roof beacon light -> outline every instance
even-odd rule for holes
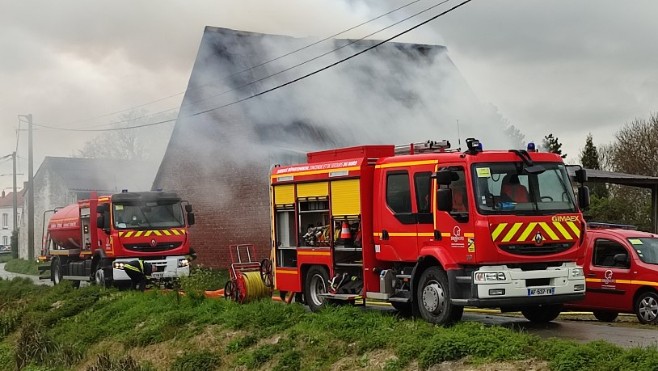
[[[534,152],[536,151],[536,147],[534,142],[529,142],[527,145],[527,151],[530,152]]]
[[[468,150],[471,154],[475,154],[479,152],[482,152],[483,148],[482,143],[478,140],[474,138],[467,138],[466,141],[467,146]]]
[[[122,189],[122,193],[127,193],[128,191],[128,189]]]

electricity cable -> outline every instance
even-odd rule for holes
[[[356,53],[316,70],[284,83],[278,85],[260,92],[232,102],[213,108],[197,112],[190,116],[194,116],[206,113],[231,106],[263,95],[295,83],[324,71],[365,53],[381,45],[418,28],[444,15],[449,13],[462,6],[472,1],[473,0],[465,0],[459,4],[428,19],[391,37],[390,37]]]
[[[294,79],[252,95],[236,100],[232,102],[188,115],[182,117],[187,118],[225,108],[266,94],[282,88],[300,81],[336,66],[365,53],[383,44],[395,39],[416,29],[442,16],[451,12],[473,0],[466,0],[430,18],[386,39],[376,43],[371,46],[337,61],[328,65],[318,69]],[[95,131],[102,132],[107,131],[132,129],[163,124],[169,122],[176,121],[172,119],[158,122],[119,128],[101,129],[82,129],[60,128],[50,126],[42,124],[37,125],[43,128],[66,131]]]
[[[222,77],[219,81],[225,81],[234,76],[250,71],[286,57],[332,39],[338,36],[380,19],[410,6],[423,0],[414,0],[410,2],[370,19],[331,35],[276,57],[262,62],[255,65]],[[100,115],[86,119],[70,122],[69,125],[82,122],[86,122],[97,119],[129,111],[166,100],[180,95],[187,92],[183,91],[161,98],[148,102],[128,108]],[[207,83],[194,88],[197,89],[208,85],[212,83]],[[111,124],[100,124],[94,126],[103,126]]]

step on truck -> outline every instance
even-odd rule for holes
[[[314,312],[330,302],[365,303],[370,300],[385,301],[400,311],[419,316],[432,323],[448,324],[461,319],[464,307],[499,308],[503,311],[521,311],[526,318],[535,322],[549,322],[558,316],[564,302],[582,300],[585,294],[585,281],[582,268],[575,263],[583,254],[584,221],[581,211],[589,201],[589,191],[582,183],[578,190],[579,207],[565,166],[559,155],[528,150],[483,151],[480,142],[469,137],[466,151],[451,150],[448,141],[431,141],[403,146],[369,145],[307,153],[307,163],[288,166],[275,166],[271,171],[272,252],[274,287],[289,299],[303,300]],[[576,177],[580,184],[587,179],[581,168]]]
[[[50,278],[55,285],[65,280],[72,281],[76,286],[85,281],[105,286],[127,286],[132,282],[123,268],[126,263],[140,260],[152,267],[151,281],[170,287],[178,278],[189,275],[189,257],[192,252],[187,228],[196,222],[191,206],[185,202],[175,193],[157,191],[145,192],[125,192],[99,197],[93,191],[90,198],[55,210],[48,220],[40,260],[49,262]]]

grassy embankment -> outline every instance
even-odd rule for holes
[[[491,367],[498,364],[507,369],[597,370],[649,370],[658,368],[658,352],[655,348],[626,350],[603,342],[595,342],[584,345],[562,340],[546,340],[504,328],[473,323],[461,323],[450,328],[443,328],[377,311],[349,307],[331,308],[320,313],[311,313],[299,304],[286,305],[268,300],[242,305],[222,300],[204,298],[196,288],[218,286],[223,279],[205,271],[184,283],[187,295],[154,291],[145,293],[101,289],[93,286],[76,289],[64,284],[53,288],[34,285],[27,280],[0,281],[0,369],[57,370],[203,370],[240,368],[277,370],[383,368],[390,370],[431,367],[442,362],[455,361],[454,366]]]
[[[23,259],[11,259],[11,258],[5,261],[5,270],[9,272],[24,274],[33,275],[39,275],[38,267],[38,263],[35,261],[31,261]]]

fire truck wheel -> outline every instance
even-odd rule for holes
[[[56,257],[51,262],[51,280],[55,286],[61,283],[62,279],[62,269],[60,259]]]
[[[639,321],[643,324],[649,324],[658,322],[658,294],[652,291],[648,291],[643,293],[637,298],[635,306],[635,313]]]
[[[618,317],[618,313],[616,312],[604,311],[593,311],[593,314],[597,320],[604,322],[613,322]]]
[[[452,305],[451,300],[446,272],[442,269],[438,267],[429,267],[421,274],[416,295],[419,311],[422,318],[431,323],[443,325],[448,325],[460,320],[463,313],[463,307]]]
[[[313,312],[317,311],[324,307],[326,300],[318,295],[320,294],[327,293],[327,287],[328,275],[327,270],[323,267],[317,266],[313,266],[308,270],[305,281],[304,295],[306,303]]]
[[[392,307],[397,310],[398,314],[403,317],[411,317],[412,315],[412,304],[410,303],[396,302],[391,302]]]
[[[528,307],[521,311],[524,317],[531,322],[536,323],[547,323],[552,321],[558,317],[562,309],[562,305],[546,305],[540,306]]]
[[[103,269],[101,267],[97,267],[97,268],[94,274],[94,284],[95,284],[102,287],[109,287],[108,282],[105,277],[105,273]]]

